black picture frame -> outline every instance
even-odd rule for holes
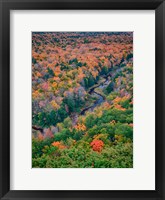
[[[53,199],[112,199],[137,199],[153,199],[151,200],[165,199],[165,146],[164,148],[165,140],[165,125],[164,121],[165,107],[165,72],[164,67],[165,61],[165,2],[162,0],[60,0],[0,0],[0,74],[0,196],[2,200],[13,199]],[[22,191],[10,190],[10,103],[13,103],[10,99],[10,10],[61,10],[73,9],[101,10],[155,10],[156,22],[156,27],[155,31],[156,35],[156,89],[156,131],[155,129],[156,139],[155,143],[156,147],[156,189],[153,191],[112,191],[81,191],[56,191],[28,191],[30,190]]]

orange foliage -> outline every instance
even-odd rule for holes
[[[111,106],[107,101],[103,103],[103,105],[106,109],[110,109],[111,107]]]
[[[130,123],[129,126],[132,127],[133,127],[133,123]]]
[[[63,149],[67,147],[62,144],[60,143],[62,142],[56,141],[58,142],[54,142],[51,144],[55,147],[58,147],[59,149]]]
[[[122,107],[123,106],[116,104],[118,105],[113,106],[117,109],[123,111],[127,110],[126,109]]]

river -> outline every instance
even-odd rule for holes
[[[92,87],[89,91],[88,93],[91,95],[95,96],[97,99],[93,104],[93,105],[90,106],[83,109],[80,114],[83,115],[88,111],[93,111],[95,107],[99,106],[101,104],[105,101],[105,97],[99,93],[95,91],[96,88],[100,88],[103,89],[108,86],[109,82],[110,84],[110,79],[108,78],[112,75],[108,74],[106,77],[102,77],[106,80],[105,81],[96,86]]]
[[[102,103],[106,100],[104,96],[94,90],[97,88],[103,89],[107,87],[110,82],[110,80],[113,76],[114,77],[115,74],[121,71],[121,66],[120,68],[116,68],[118,69],[112,71],[112,68],[111,71],[106,75],[105,75],[101,77],[105,79],[104,82],[103,82],[98,85],[92,87],[88,92],[90,95],[94,95],[97,99],[93,104],[93,105],[90,106],[85,108],[81,111],[80,115],[84,115],[87,111],[93,111],[95,107],[99,106]]]

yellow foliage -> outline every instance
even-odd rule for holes
[[[78,123],[78,124],[74,126],[75,129],[79,131],[85,131],[86,130],[86,126],[83,124]]]
[[[58,110],[60,107],[53,99],[50,103],[55,110]]]
[[[33,92],[32,95],[33,98],[38,98],[40,95],[39,91],[37,90]]]
[[[57,88],[57,83],[55,82],[53,82],[52,85],[53,88]]]
[[[114,121],[113,119],[110,123],[111,125],[115,125],[116,123],[115,119]]]

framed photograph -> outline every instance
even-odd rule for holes
[[[89,0],[88,2],[67,0],[61,1],[47,0],[1,0],[0,37],[1,46],[0,53],[1,57],[0,74],[1,85],[0,140],[1,144],[0,155],[0,199],[96,199],[153,199],[165,200],[165,175],[164,166],[165,154],[163,146],[165,141],[164,136],[164,48],[165,4],[163,0],[152,1],[148,0],[117,1],[107,0]]]

